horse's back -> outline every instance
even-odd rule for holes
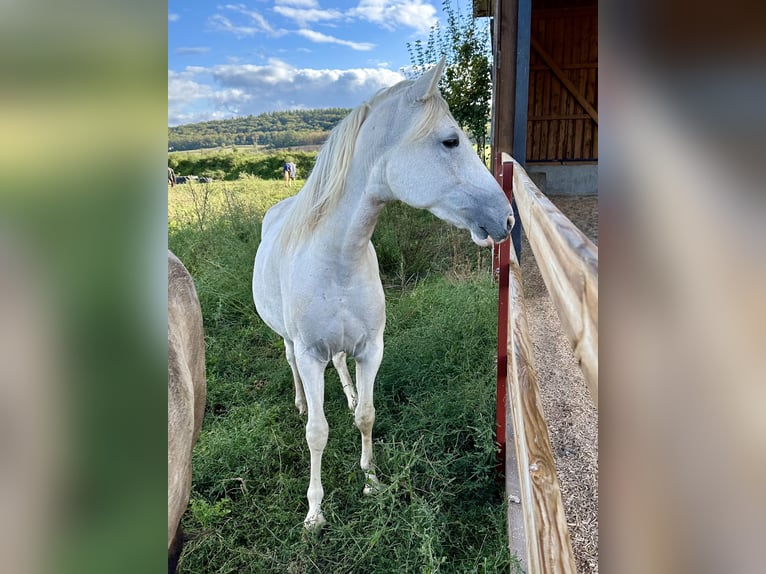
[[[188,503],[191,485],[191,465],[192,449],[200,430],[203,418],[206,393],[204,339],[201,309],[192,278],[178,258],[169,251],[168,256],[168,543],[169,549],[176,535],[181,517]]]

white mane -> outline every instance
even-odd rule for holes
[[[399,94],[411,85],[413,81],[405,80],[378,92],[369,100],[355,109],[335,127],[319,153],[314,168],[300,192],[295,196],[291,210],[284,220],[280,233],[283,246],[293,245],[302,241],[308,233],[315,229],[326,213],[332,210],[344,193],[346,180],[353,155],[358,134],[370,111],[384,101]],[[405,140],[415,140],[426,136],[439,118],[449,112],[446,102],[438,92],[429,98],[410,103],[421,108],[421,113],[405,135]]]

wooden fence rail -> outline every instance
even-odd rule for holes
[[[555,306],[564,329],[585,377],[594,404],[598,407],[598,248],[570,220],[565,217],[535,185],[522,167],[504,153],[504,161],[514,161],[513,189],[523,226],[546,286]]]
[[[509,326],[508,341],[507,416],[513,423],[506,428],[516,451],[515,461],[506,458],[506,475],[517,473],[519,493],[525,534],[526,570],[529,574],[546,573],[576,574],[576,569],[547,426],[538,394],[537,374],[528,329],[520,269],[514,251],[510,249],[510,267],[508,316]],[[509,499],[509,507],[514,503]]]
[[[545,573],[575,574],[576,568],[550,441],[538,394],[537,376],[528,329],[520,268],[513,250],[507,247],[499,251],[495,264],[500,276],[498,363],[498,433],[501,446],[513,443],[516,449],[504,453],[508,515],[509,548],[521,558],[523,569],[530,574]],[[522,167],[505,154],[499,156],[496,177],[508,194],[513,189],[521,219],[547,287],[588,382],[595,403],[597,395],[597,302],[597,249],[533,184]]]

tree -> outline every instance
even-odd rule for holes
[[[452,0],[444,0],[442,5],[446,18],[446,28],[441,28],[438,23],[432,27],[425,45],[420,39],[407,46],[413,70],[408,75],[413,78],[435,64],[442,56],[446,57],[446,68],[439,85],[441,91],[456,121],[476,141],[478,155],[485,161],[485,149],[490,112],[490,104],[492,91],[491,82],[490,51],[487,26],[478,24],[469,11],[460,14],[452,5]]]

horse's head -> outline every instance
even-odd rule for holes
[[[393,94],[390,102],[373,107],[363,129],[369,133],[377,131],[378,139],[384,134],[394,134],[381,157],[382,176],[389,193],[396,199],[415,207],[426,209],[438,217],[460,228],[469,230],[474,243],[484,246],[507,239],[514,221],[510,204],[500,187],[475,152],[469,139],[457,125],[438,89],[438,83],[445,66],[443,58],[440,63],[422,75],[419,79]]]

